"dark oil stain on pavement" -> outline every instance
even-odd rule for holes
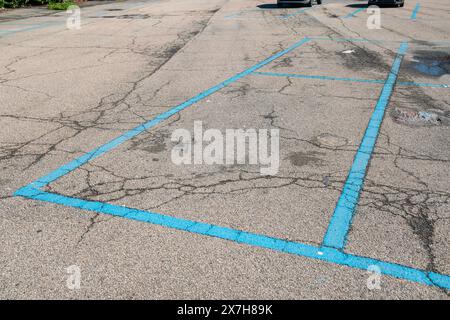
[[[148,135],[143,137],[139,139],[132,140],[130,150],[140,150],[148,152],[153,154],[160,153],[166,150],[166,144],[165,140],[169,137],[167,132],[163,132],[161,131],[152,135]]]
[[[434,222],[425,215],[421,215],[417,217],[415,216],[411,216],[407,217],[407,222],[412,229],[414,233],[418,236],[429,257],[429,261],[428,263],[427,270],[434,271],[436,267],[434,262],[435,258],[433,252],[433,240],[435,231]]]
[[[125,14],[127,15],[123,15],[116,17],[119,19],[148,19],[150,16],[147,14]]]
[[[304,166],[309,164],[320,165],[323,163],[323,159],[322,159],[317,156],[321,156],[325,155],[324,153],[316,152],[312,151],[314,152],[291,152],[288,157],[291,163],[295,166]]]
[[[440,77],[447,74],[450,74],[450,49],[447,51],[421,50],[415,51],[413,57],[413,61],[407,62],[406,67],[414,72],[431,77]]]
[[[342,137],[329,133],[322,133],[312,139],[312,143],[317,146],[320,147],[331,148],[335,148],[342,147],[348,144],[348,140],[346,138]]]
[[[170,58],[178,52],[184,45],[181,43],[175,43],[173,44],[169,44],[169,46],[165,48],[164,48],[159,52],[157,52],[154,56],[157,58],[164,59],[168,59]]]
[[[161,143],[152,145],[142,148],[142,150],[144,150],[150,153],[158,153],[162,152],[166,150],[166,145],[164,143]]]
[[[272,69],[281,68],[290,68],[294,67],[292,61],[293,60],[289,57],[284,57],[284,58],[277,60],[279,61],[274,62],[274,67],[273,65]]]
[[[380,71],[388,70],[389,68],[388,64],[386,64],[386,59],[381,56],[381,54],[375,52],[352,46],[348,48],[343,51],[336,53],[343,61],[346,68],[353,70],[370,69]],[[347,50],[354,50],[354,52],[350,54],[344,52]]]

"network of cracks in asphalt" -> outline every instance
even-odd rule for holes
[[[159,48],[136,49],[132,47],[127,48],[134,53],[147,56],[149,60],[148,69],[144,75],[135,81],[127,92],[102,97],[97,105],[89,109],[73,114],[62,113],[55,117],[29,117],[25,115],[3,114],[1,118],[30,122],[47,123],[56,126],[43,135],[20,143],[0,144],[0,161],[2,169],[9,172],[30,170],[48,156],[62,153],[72,155],[79,155],[83,150],[67,150],[64,146],[66,142],[76,140],[77,136],[90,129],[117,131],[117,123],[132,126],[149,120],[149,115],[143,115],[136,111],[136,106],[154,109],[154,114],[158,114],[161,109],[169,107],[156,105],[152,98],[142,98],[135,92],[140,83],[151,76],[192,38],[206,26],[207,19],[191,30],[180,33],[176,41]],[[156,174],[137,177],[123,176],[104,166],[88,164],[78,169],[85,172],[85,180],[80,182],[81,190],[69,195],[90,200],[101,198],[106,202],[117,202],[124,198],[158,190],[177,191],[177,196],[146,209],[156,209],[171,202],[191,195],[240,194],[260,189],[276,189],[291,187],[342,191],[344,180],[343,175],[329,172],[318,175],[309,175],[300,173],[293,175],[262,176],[257,172],[251,172],[237,167],[225,168],[198,176],[194,175],[181,178],[165,175],[167,182],[153,183],[154,179],[161,176]],[[402,160],[423,161],[430,163],[449,164],[450,160],[419,153],[389,142],[388,147],[374,153],[374,157],[388,155],[396,168],[405,174],[420,187],[399,187],[370,180],[366,181],[360,207],[369,207],[402,218],[420,239],[428,255],[428,271],[439,273],[433,246],[436,222],[447,219],[438,208],[448,206],[450,202],[450,192],[434,190],[416,174],[401,165]],[[168,121],[160,131],[146,133],[132,140],[130,148],[142,148],[152,154],[166,151],[169,145],[167,128],[180,120],[181,115],[177,114],[174,118]],[[324,140],[324,135],[306,139],[292,132],[282,135],[282,139],[310,144],[319,150],[332,150],[355,153],[357,146],[348,144],[339,137],[331,136]],[[297,166],[302,166],[310,162],[327,161],[320,158],[320,151],[310,154],[291,154],[288,160]],[[15,72],[14,66],[24,58],[18,57],[5,66],[7,72],[0,75],[0,85],[17,87],[26,93],[28,89],[10,84],[6,76]],[[261,115],[270,126],[283,129],[275,107],[269,113]],[[426,100],[428,106],[434,99],[419,87],[411,93],[413,99],[420,99],[419,104]],[[253,88],[247,84],[240,88],[228,91],[230,99],[248,94]],[[80,244],[88,233],[94,228],[99,214],[91,213],[91,219],[84,233],[79,237]],[[57,141],[48,142],[55,132],[65,136]],[[294,83],[287,78],[288,84],[278,89],[279,94],[283,94],[287,87]],[[136,180],[145,181],[145,187],[131,187]],[[129,119],[116,119],[115,115],[126,113],[131,115]],[[227,180],[214,179],[214,175],[221,176],[226,172],[229,176]],[[164,86],[170,85],[169,81],[153,92],[154,98]],[[382,131],[380,137],[390,141],[388,134]],[[101,174],[105,178],[100,181],[91,177]],[[229,185],[226,191],[218,191],[218,187]],[[10,184],[10,180],[2,179],[0,185]],[[4,193],[0,198],[8,198],[12,194]],[[203,183],[202,178],[208,178],[209,182]],[[331,140],[339,142],[332,144],[326,143]],[[48,185],[47,190],[52,191],[52,185]],[[55,98],[49,95],[49,99]]]

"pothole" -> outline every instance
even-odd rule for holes
[[[391,114],[393,118],[396,122],[405,124],[413,126],[423,126],[450,125],[450,118],[443,114],[439,111],[435,110],[420,111],[411,109],[403,108],[395,108]]]
[[[338,136],[333,134],[328,133],[324,133],[319,135],[313,139],[313,143],[320,147],[322,147],[335,148],[344,146],[348,144],[348,140],[346,138]]]

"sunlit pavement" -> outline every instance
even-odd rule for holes
[[[0,298],[256,298],[263,299],[448,298],[450,286],[450,130],[450,64],[449,11],[445,0],[406,0],[404,8],[382,7],[379,21],[375,11],[367,9],[364,1],[325,1],[322,6],[278,8],[272,3],[238,0],[113,1],[81,7],[81,28],[73,28],[72,13],[49,11],[43,8],[13,10],[0,13],[0,137],[1,195]],[[279,167],[274,175],[261,174],[261,166],[249,164],[174,164],[172,154],[176,143],[171,138],[178,128],[193,132],[198,121],[206,129],[279,130]],[[74,265],[81,273],[80,288],[68,285]]]

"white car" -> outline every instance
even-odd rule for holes
[[[310,7],[312,6],[313,0],[277,0],[277,5],[278,7],[282,7],[283,5],[296,4],[302,4],[306,5]],[[318,5],[322,4],[322,0],[316,0],[316,2]]]

